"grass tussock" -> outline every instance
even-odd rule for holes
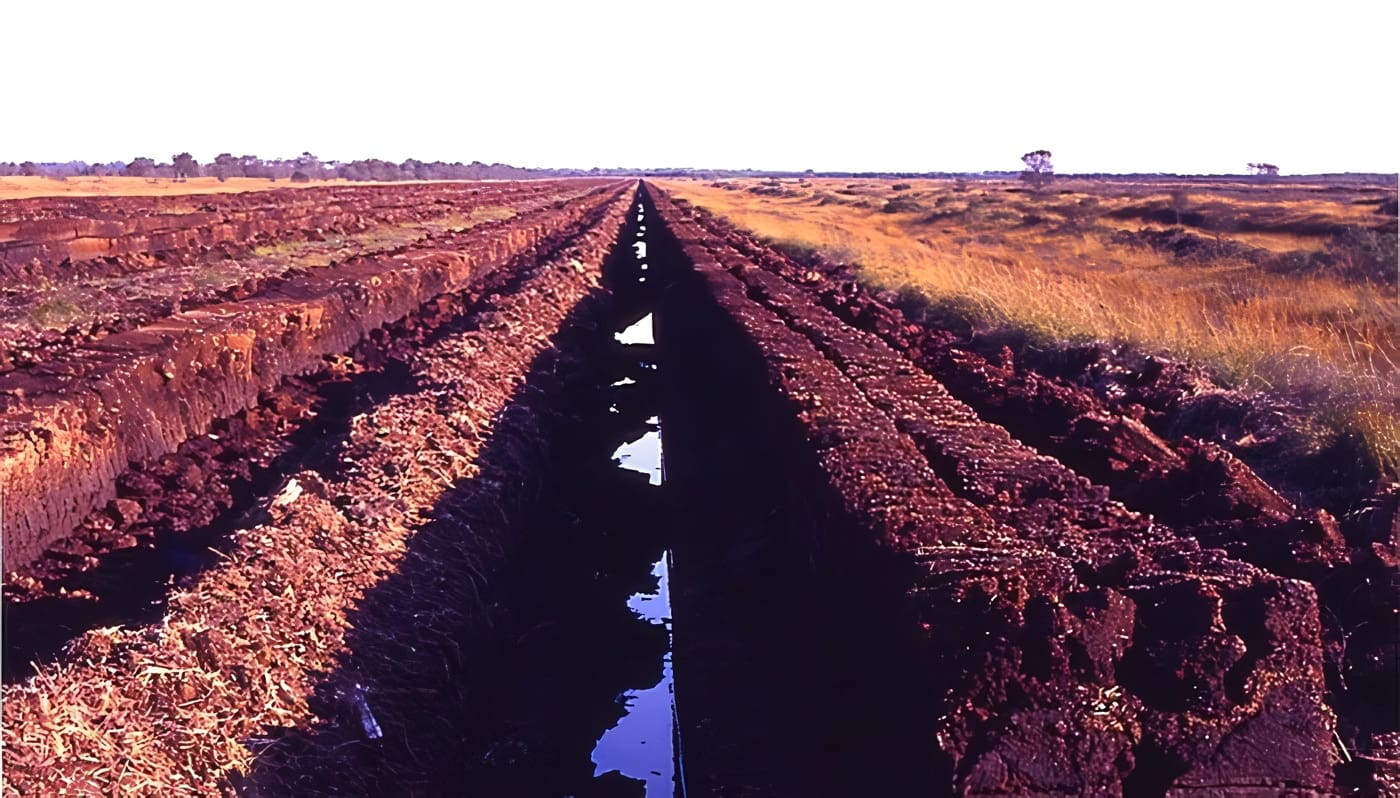
[[[901,186],[816,180],[796,196],[779,197],[678,181],[664,184],[679,195],[789,249],[821,252],[834,260],[857,265],[862,280],[874,290],[913,291],[929,299],[936,313],[975,332],[1012,328],[1039,342],[1107,340],[1194,360],[1209,366],[1222,385],[1286,393],[1311,403],[1332,434],[1359,435],[1380,471],[1400,476],[1400,309],[1396,291],[1394,186],[1328,192],[1289,186],[1194,186],[1187,189],[1145,185],[1071,183],[1037,194],[1011,183],[920,180]],[[858,190],[866,205],[831,201],[831,197]]]

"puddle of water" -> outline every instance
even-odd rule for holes
[[[660,624],[668,627],[671,622],[671,612],[669,590],[669,555],[664,555],[652,566],[651,575],[658,580],[657,593],[637,593],[628,598],[628,607],[640,618],[652,624]],[[669,666],[669,653],[666,660]]]
[[[612,456],[622,468],[650,475],[650,485],[662,485],[663,473],[660,431],[653,430],[646,433],[638,439],[619,446]],[[646,423],[655,424],[655,417]]]
[[[668,648],[663,660],[662,677],[657,684],[644,690],[624,692],[618,699],[628,712],[598,740],[592,755],[596,777],[612,771],[644,782],[646,798],[673,798],[679,793],[675,767],[674,732],[676,722],[672,657],[669,642],[671,627],[669,592],[669,551],[654,564],[651,572],[658,580],[657,592],[633,594],[627,605],[641,620],[667,628]]]
[[[650,345],[655,343],[653,329],[653,316],[649,313],[632,325],[614,336],[617,341],[623,344],[646,344]]]
[[[656,591],[636,593],[628,598],[627,606],[641,621],[666,628],[668,644],[663,658],[661,680],[647,688],[626,691],[615,699],[625,708],[625,714],[597,740],[591,756],[595,778],[613,772],[644,783],[646,798],[673,798],[684,795],[683,778],[680,774],[671,638],[672,629],[669,587],[670,553],[667,549],[653,565],[650,573],[656,580]],[[640,437],[619,446],[611,456],[621,468],[648,474],[650,485],[662,485],[664,478],[664,461],[659,416],[653,415],[645,421],[650,429]],[[654,344],[653,315],[648,314],[614,336],[620,344]],[[612,383],[615,388],[637,383],[629,376]],[[645,243],[637,242],[639,258],[645,253]],[[656,363],[637,363],[640,368],[655,369]]]
[[[664,626],[668,636],[668,646],[662,662],[662,676],[658,683],[645,689],[626,691],[616,699],[626,708],[626,714],[597,741],[592,756],[596,777],[615,771],[626,777],[644,782],[646,798],[671,798],[684,792],[676,773],[677,756],[675,735],[677,726],[674,690],[674,675],[670,640],[672,631],[669,589],[670,553],[668,549],[652,566],[651,575],[657,579],[657,591],[632,594],[627,603],[630,610],[647,623]],[[659,426],[635,441],[623,444],[613,455],[621,467],[650,474],[652,485],[661,485],[663,478],[663,458],[658,416],[651,416],[646,423]]]

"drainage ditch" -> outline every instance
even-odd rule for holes
[[[656,387],[660,365],[655,338],[655,318],[651,308],[657,283],[647,258],[645,205],[636,204],[635,223],[627,227],[618,245],[630,245],[633,258],[616,257],[609,264],[608,280],[621,296],[620,309],[626,319],[640,310],[648,311],[634,322],[614,334],[614,370],[611,375],[617,378],[608,385],[613,400],[607,409],[611,417],[618,419],[628,439],[616,447],[611,459],[640,489],[658,494],[659,502],[647,502],[636,516],[652,533],[647,550],[663,547],[647,573],[652,582],[627,597],[626,606],[636,619],[664,632],[665,646],[659,662],[659,679],[649,686],[632,687],[614,699],[624,713],[597,740],[591,755],[595,776],[642,789],[647,798],[685,796],[682,753],[675,697],[670,571],[673,564],[669,527],[669,503],[666,501],[663,435]],[[641,488],[638,477],[645,475],[647,488]],[[638,428],[637,417],[645,415]]]
[[[416,535],[405,568],[367,596],[353,621],[365,634],[352,634],[345,664],[325,680],[312,707],[322,720],[314,730],[281,729],[254,743],[260,755],[253,773],[236,786],[242,794],[464,794],[672,798],[687,794],[677,715],[670,606],[670,486],[664,478],[658,356],[651,311],[656,282],[645,259],[645,230],[633,209],[604,267],[606,291],[596,291],[572,311],[547,358],[535,362],[477,459],[481,475],[457,485],[432,513],[439,519]],[[436,552],[469,547],[493,525],[505,524],[510,543],[479,581]],[[441,613],[443,603],[459,618],[444,641],[419,619]],[[416,628],[392,631],[397,618]]]
[[[470,476],[459,479],[429,508],[394,569],[366,592],[349,617],[344,652],[330,672],[318,674],[310,705],[316,723],[265,729],[244,743],[258,755],[251,771],[233,785],[243,795],[421,794],[659,798],[690,795],[900,795],[927,791],[929,697],[919,692],[918,660],[896,607],[904,581],[863,556],[817,556],[811,541],[856,536],[831,533],[842,521],[792,419],[768,389],[761,354],[693,291],[683,253],[662,225],[643,189],[604,265],[602,286],[572,308],[494,418]],[[447,407],[466,386],[424,386]],[[422,347],[473,326],[474,322],[423,335]],[[405,383],[403,399],[415,398],[420,387]],[[483,328],[496,323],[476,304]]]

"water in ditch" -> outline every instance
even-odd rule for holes
[[[672,624],[669,583],[672,551],[665,549],[651,567],[650,575],[655,579],[655,589],[632,594],[626,604],[638,619],[665,629],[667,644],[662,659],[660,680],[649,688],[625,690],[617,699],[626,711],[614,726],[603,732],[592,753],[596,777],[615,772],[626,778],[644,782],[646,798],[668,798],[684,794],[676,708],[671,640]],[[613,461],[623,469],[647,474],[652,487],[664,484],[664,463],[660,417],[653,415],[645,420],[645,433],[620,445],[613,454]],[[644,379],[644,372],[655,370],[656,364],[647,359],[655,346],[654,317],[649,313],[614,335],[624,354],[620,362],[633,365]],[[647,270],[644,231],[639,231],[633,247],[638,265],[638,284],[645,283]],[[613,391],[626,391],[638,382],[633,376],[625,376],[613,383]],[[644,217],[638,206],[638,222]]]

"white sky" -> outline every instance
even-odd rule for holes
[[[186,149],[203,163],[219,152],[287,158],[308,149],[325,159],[381,158],[499,162],[533,166],[672,166],[838,170],[1015,170],[1028,149],[1050,148],[1058,171],[1241,172],[1248,161],[1269,160],[1287,172],[1400,171],[1396,59],[1400,2],[1025,2],[764,2],[760,0],[689,2],[387,2],[72,2],[13,0],[0,7],[0,161],[128,160],[142,154],[163,161]]]

